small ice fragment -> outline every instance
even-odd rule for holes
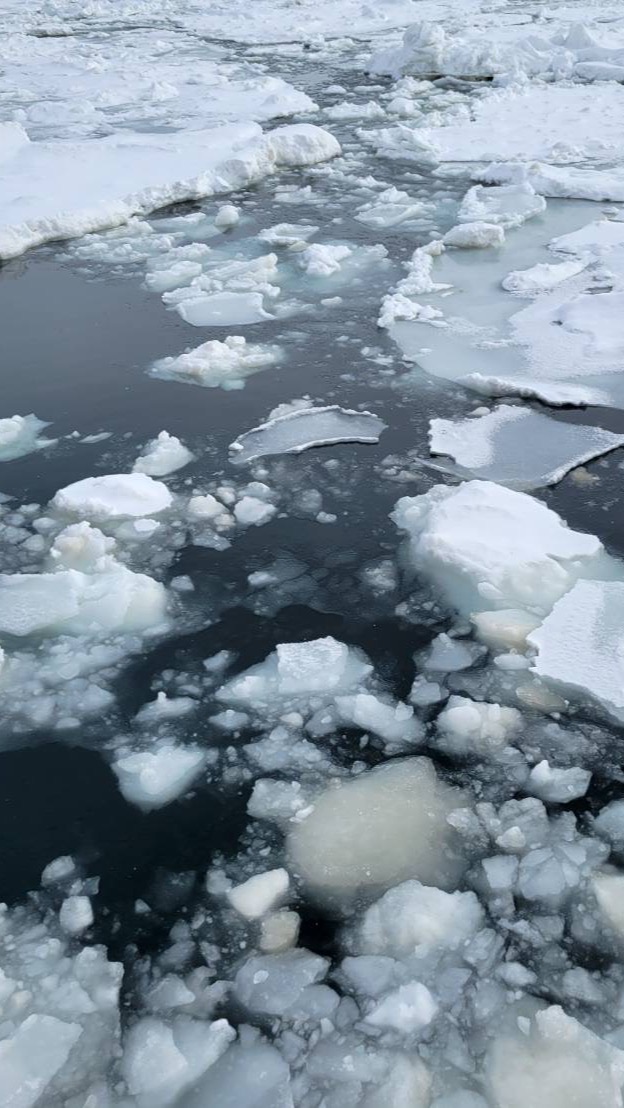
[[[79,934],[92,925],[94,918],[93,911],[89,897],[80,895],[74,895],[66,898],[61,905],[59,916],[59,921],[62,928],[67,934],[74,936]]]
[[[238,223],[240,218],[240,214],[238,210],[234,205],[226,204],[219,208],[214,220],[215,227],[223,231],[230,229]]]
[[[295,946],[299,934],[300,918],[296,912],[285,909],[271,912],[262,919],[259,945],[263,953],[279,953]]]
[[[0,461],[6,461],[16,459],[43,448],[54,445],[56,441],[39,438],[39,432],[49,424],[31,414],[26,416],[15,415],[11,417],[0,419]]]
[[[287,896],[289,885],[289,878],[286,870],[281,868],[255,875],[242,884],[234,887],[227,894],[228,899],[237,912],[249,920],[257,919],[265,915]]]
[[[230,445],[231,461],[237,465],[246,464],[260,457],[272,454],[299,453],[310,448],[346,442],[377,443],[386,425],[379,417],[369,412],[359,412],[334,406],[300,409],[275,418],[243,434]]]
[[[164,379],[179,380],[209,388],[220,387],[227,391],[243,388],[246,378],[265,369],[278,361],[281,353],[278,347],[249,344],[243,336],[228,336],[224,341],[210,340],[176,357],[168,357],[155,362],[151,370],[152,375]]]
[[[193,460],[194,456],[183,444],[178,438],[163,430],[156,438],[148,443],[144,453],[138,458],[133,467],[133,472],[147,474],[152,477],[162,477],[181,469]]]
[[[277,510],[276,506],[253,496],[244,496],[235,504],[234,511],[234,515],[237,522],[245,526],[259,526],[269,521],[276,514]]]
[[[484,248],[502,245],[505,239],[504,227],[497,223],[489,223],[481,221],[461,223],[450,229],[443,237],[443,243],[447,246],[458,248]]]
[[[365,1017],[365,1021],[375,1027],[390,1028],[406,1034],[411,1034],[420,1030],[429,1025],[436,1015],[438,1008],[437,1004],[428,988],[419,982],[413,982],[402,986],[390,993],[370,1012]]]
[[[153,751],[138,752],[120,757],[113,764],[113,769],[118,779],[121,792],[126,799],[145,811],[163,807],[185,793],[200,773],[206,757],[203,751],[194,747],[180,747],[171,742],[165,742]]]

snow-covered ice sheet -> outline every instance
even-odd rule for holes
[[[4,162],[0,190],[0,258],[10,258],[48,240],[74,237],[127,222],[133,215],[144,214],[177,202],[199,199],[253,184],[283,166],[314,165],[340,153],[339,143],[326,130],[306,124],[286,126],[264,134],[257,124],[250,123],[210,129],[157,134],[124,132],[80,142],[30,142],[25,131]],[[23,180],[30,181],[27,195],[23,189]]]
[[[555,681],[567,689],[582,693],[598,701],[605,709],[619,720],[624,719],[624,636],[622,632],[622,613],[624,609],[624,583],[620,581],[580,581],[556,603],[551,613],[539,628],[529,633],[528,642],[538,650],[534,665],[535,672],[541,676]]]
[[[326,407],[307,407],[270,419],[265,423],[243,434],[230,445],[231,462],[238,465],[246,464],[260,457],[274,454],[299,453],[312,448],[350,442],[376,444],[386,425],[379,417],[370,412],[349,410],[334,405]]]
[[[555,420],[542,413],[523,407],[502,405],[487,414],[458,420],[433,419],[430,423],[429,442],[431,454],[450,456],[463,473],[486,480],[492,480],[513,488],[529,489],[557,483],[572,469],[624,444],[624,437],[600,428]]]

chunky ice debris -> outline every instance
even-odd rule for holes
[[[148,443],[144,453],[136,461],[133,468],[133,472],[146,474],[152,477],[161,477],[177,471],[193,460],[194,456],[177,437],[171,435],[166,431],[161,431],[157,438]]]
[[[126,799],[145,811],[161,808],[186,793],[201,772],[206,760],[205,752],[195,747],[182,747],[172,742],[158,742],[156,749],[125,754],[115,760],[112,767],[118,779],[121,792]]]
[[[258,919],[264,916],[284,900],[289,888],[289,877],[286,869],[280,868],[255,875],[242,884],[231,889],[227,895],[229,901],[239,914],[248,919]]]
[[[61,634],[97,636],[104,632],[125,632],[142,631],[164,624],[167,600],[166,590],[162,584],[143,574],[133,572],[116,560],[112,554],[105,554],[93,564],[85,566],[86,571],[74,568],[62,568],[63,562],[59,560],[57,569],[50,573],[0,575],[0,633],[20,637],[36,634]]]
[[[430,422],[429,443],[432,454],[450,456],[463,472],[482,479],[495,481],[513,488],[529,489],[557,483],[572,469],[624,444],[624,437],[597,427],[562,422],[530,409],[514,406],[502,405],[485,415],[458,420],[435,419]]]
[[[422,200],[413,198],[407,193],[392,186],[378,194],[374,199],[362,205],[358,210],[355,218],[372,227],[380,230],[420,218],[429,211],[428,205]]]
[[[234,205],[227,204],[220,207],[215,217],[214,224],[218,229],[224,231],[232,228],[240,221],[240,214],[238,210]]]
[[[502,245],[505,239],[504,227],[498,222],[476,221],[459,223],[445,234],[442,240],[445,246],[449,246],[457,248],[484,248]]]
[[[366,1015],[365,1021],[375,1027],[392,1029],[408,1034],[420,1031],[429,1025],[436,1015],[438,1008],[435,1000],[427,987],[418,981],[402,986],[386,995],[383,1000]]]
[[[566,1108],[573,1104],[577,1108],[595,1108],[599,1104],[607,1108],[618,1108],[621,1104],[621,1087],[624,1080],[624,1053],[598,1037],[556,1005],[536,1012],[532,1018],[519,1016],[517,1027],[499,1036],[494,1043],[489,1054],[486,1071],[488,1089],[497,1108],[525,1108],[529,1105],[548,1104],[550,1108]]]
[[[340,145],[330,133],[311,124],[288,125],[263,134],[258,124],[241,124],[218,128],[159,133],[121,132],[81,142],[30,142],[24,131],[12,155],[4,161],[0,203],[0,258],[10,258],[51,239],[70,238],[125,223],[133,216],[148,213],[166,205],[226,192],[252,184],[283,167],[313,165],[339,155]],[[22,183],[26,178],[31,184],[25,195]]]
[[[105,521],[110,519],[141,518],[160,513],[172,504],[172,495],[164,484],[143,473],[115,474],[82,479],[56,492],[51,505],[62,512],[95,521]]]
[[[307,275],[311,277],[327,277],[333,275],[341,270],[341,263],[352,255],[352,249],[345,244],[313,243],[305,248],[298,256],[298,263]]]
[[[275,505],[261,498],[249,495],[245,495],[234,505],[234,516],[237,522],[244,526],[259,526],[269,521],[277,513],[277,509]]]
[[[473,186],[466,194],[459,208],[458,217],[460,223],[471,224],[478,222],[495,225],[508,229],[519,226],[527,220],[543,213],[546,208],[546,201],[527,183],[486,187],[479,185]]]
[[[479,757],[494,757],[508,746],[518,734],[522,725],[522,715],[517,709],[493,703],[477,702],[461,696],[451,696],[447,704],[438,717],[436,745],[447,753],[460,756],[475,755]]]
[[[73,895],[66,898],[62,903],[59,914],[59,922],[62,929],[69,935],[75,936],[80,934],[91,926],[94,920],[94,914],[89,896],[79,895]]]
[[[298,948],[278,954],[253,956],[244,963],[235,977],[234,990],[237,999],[252,1012],[288,1018],[314,1016],[316,1006],[321,1009],[317,1018],[331,1014],[338,1004],[338,997],[326,986],[318,985],[326,975],[329,965],[328,960],[305,950]]]
[[[415,320],[435,323],[442,316],[442,312],[428,305],[421,304],[417,297],[434,292],[447,290],[450,286],[434,282],[432,275],[434,259],[445,251],[444,242],[438,239],[422,247],[417,248],[407,265],[408,275],[398,283],[394,289],[384,297],[378,322],[378,327],[389,328],[398,320]]]
[[[0,983],[4,1018],[0,1035],[0,1098],[3,1104],[24,1108],[71,1101],[100,1080],[119,1048],[119,1020],[118,999],[123,970],[121,964],[107,961],[105,950],[97,945],[74,950],[52,912],[44,919],[30,907],[7,908],[4,904],[0,910],[0,941],[2,968]]]
[[[334,695],[351,690],[372,673],[372,666],[355,650],[329,636],[307,642],[281,644],[262,662],[234,678],[218,690],[217,697],[227,703],[255,706],[271,705],[277,697],[281,700],[307,698],[315,694]]]
[[[39,432],[49,424],[32,415],[25,416],[15,415],[11,417],[0,419],[0,461],[9,461],[23,456],[40,449],[54,445],[56,440],[51,440],[40,437]]]
[[[548,761],[544,759],[531,770],[526,786],[526,791],[548,803],[565,803],[586,795],[591,779],[591,772],[578,767],[563,769],[551,766]]]
[[[386,425],[379,417],[369,412],[361,412],[334,406],[299,409],[274,418],[243,434],[230,445],[231,459],[236,465],[248,463],[260,457],[273,454],[299,453],[307,449],[344,442],[377,443]]]
[[[519,609],[527,613],[546,614],[557,600],[583,575],[590,575],[601,562],[602,546],[598,538],[569,529],[556,513],[528,495],[489,482],[469,481],[456,488],[438,485],[422,496],[401,498],[392,514],[393,522],[409,535],[409,554],[414,569],[425,573],[440,587],[453,605],[466,614],[491,609]]]
[[[348,899],[359,891],[379,892],[411,877],[442,888],[453,888],[462,869],[461,857],[452,830],[446,822],[447,813],[466,803],[465,795],[447,785],[438,778],[431,762],[423,757],[390,762],[363,773],[357,779],[332,785],[316,799],[311,814],[291,830],[288,839],[288,851],[292,870],[314,894]]]
[[[280,360],[281,352],[277,347],[248,344],[243,336],[229,336],[223,341],[211,340],[176,357],[168,357],[155,362],[150,372],[154,376],[171,380],[177,380],[210,388],[220,387],[226,390],[243,389],[246,379]]]
[[[234,1029],[223,1019],[210,1023],[178,1015],[170,1024],[153,1017],[145,1017],[132,1026],[125,1039],[121,1069],[128,1089],[139,1108],[162,1108],[176,1103],[183,1092],[196,1084],[227,1050],[229,1044],[236,1036]]]
[[[386,749],[406,749],[418,743],[424,737],[424,728],[414,716],[414,710],[402,702],[387,704],[371,693],[357,693],[352,695],[336,697],[336,703],[341,720],[345,723],[371,732],[381,738],[386,745]]]
[[[528,642],[538,651],[532,667],[539,676],[556,682],[563,688],[582,693],[595,700],[611,715],[620,720],[624,719],[624,637],[622,631],[622,614],[624,610],[624,584],[620,581],[580,580],[555,605],[552,611],[539,627],[529,633]]]
[[[622,46],[617,34],[603,43],[597,36],[594,28],[586,28],[581,24],[571,26],[552,35],[544,32],[541,27],[527,31],[527,24],[521,21],[515,28],[488,22],[486,35],[480,27],[467,29],[459,23],[447,31],[442,22],[416,22],[405,31],[402,45],[377,52],[369,64],[369,72],[376,74],[386,74],[397,78],[406,74],[429,79],[444,76],[463,78],[524,77],[541,77],[549,81],[576,78],[587,81],[623,77],[624,71],[621,58]]]
[[[258,235],[258,240],[271,246],[288,247],[294,246],[306,241],[319,230],[318,226],[310,224],[302,224],[280,223],[264,229]]]
[[[204,1108],[207,1104],[229,1108],[290,1108],[293,1104],[289,1068],[288,1064],[276,1048],[262,1041],[253,1041],[246,1044],[235,1044],[212,1066],[192,1091],[185,1096],[184,1108]]]
[[[439,888],[424,885],[415,880],[409,880],[391,889],[366,911],[356,934],[356,949],[363,954],[375,954],[400,959],[424,947],[455,949],[467,942],[482,926],[484,913],[474,892],[446,892]]]

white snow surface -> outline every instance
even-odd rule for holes
[[[177,437],[163,430],[156,438],[148,443],[143,454],[138,457],[133,468],[134,473],[144,473],[152,477],[159,477],[166,476],[182,468],[191,462],[194,456]]]
[[[152,375],[164,379],[177,380],[210,388],[221,388],[227,391],[244,388],[246,378],[260,372],[280,359],[280,352],[277,347],[248,344],[244,336],[229,336],[224,340],[210,340],[176,357],[167,357],[154,363],[151,370]]]
[[[127,222],[131,218],[177,202],[195,200],[251,185],[282,167],[313,165],[340,154],[339,143],[326,131],[311,124],[287,125],[265,134],[257,124],[249,123],[218,128],[170,133],[148,134],[119,132],[103,138],[59,143],[51,141],[30,142],[26,133],[4,161],[0,192],[0,258],[8,259],[49,240],[70,238]],[[22,181],[29,180],[29,192],[24,194]]]
[[[52,501],[54,507],[65,514],[78,515],[93,521],[128,518],[141,518],[158,514],[168,508],[172,502],[171,494],[164,484],[141,472],[128,474],[114,474],[82,479],[58,491]]]

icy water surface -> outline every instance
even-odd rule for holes
[[[580,1108],[616,1108],[624,1069],[621,870],[624,816],[605,806],[624,797],[617,627],[622,599],[622,411],[615,401],[573,407],[476,390],[461,380],[478,364],[507,374],[508,321],[512,304],[498,274],[552,261],[546,245],[602,216],[603,205],[556,198],[494,249],[452,251],[433,263],[432,282],[453,283],[453,290],[407,284],[413,252],[454,227],[474,166],[461,163],[448,173],[409,158],[377,155],[380,118],[364,106],[386,103],[393,83],[366,74],[357,42],[278,50],[271,71],[317,100],[344,153],[339,161],[280,172],[225,198],[175,206],[116,229],[38,248],[0,268],[0,329],[4,359],[2,416],[32,413],[47,424],[23,456],[0,461],[2,574],[49,574],[42,594],[0,607],[3,654],[0,789],[0,897],[15,911],[4,931],[6,973],[20,982],[50,957],[49,978],[80,980],[93,1000],[73,1075],[63,1071],[71,1044],[37,1096],[14,1103],[55,1108],[378,1108],[560,1108],[567,1094],[556,1075],[579,1053]],[[379,443],[344,442],[232,464],[231,444],[245,432],[306,406],[336,406],[383,420]],[[434,451],[429,422],[485,418],[501,402],[538,413],[539,464],[523,465],[533,443],[512,418],[491,442],[446,432],[465,452]],[[81,480],[128,473],[137,470],[164,482],[172,497],[138,511],[110,512],[102,486],[54,497]],[[558,601],[597,587],[602,607],[583,630],[556,624]],[[461,95],[479,100],[482,88],[444,81],[410,94],[431,119]],[[504,1075],[530,1067],[554,1083],[547,1099],[513,1100]],[[216,60],[264,65],[266,48],[197,39]],[[570,643],[570,679],[529,669],[536,650],[558,655],[561,636]],[[55,966],[56,953],[30,947],[60,937],[70,958],[103,943],[90,970]],[[421,304],[480,326],[486,345],[467,346],[470,328],[417,322]],[[148,446],[164,429],[192,453],[167,471]],[[120,1011],[97,991],[113,985],[107,960],[124,964]],[[53,577],[66,572],[75,609],[56,613]],[[215,216],[226,201],[241,217],[225,230],[214,229]],[[550,455],[555,422],[580,431]],[[103,547],[90,531],[63,531],[85,519],[116,544]],[[104,584],[92,595],[93,564]],[[607,288],[600,270],[590,293]],[[417,306],[407,317],[396,296]],[[472,474],[495,484],[461,483]],[[261,886],[237,888],[259,874]]]

